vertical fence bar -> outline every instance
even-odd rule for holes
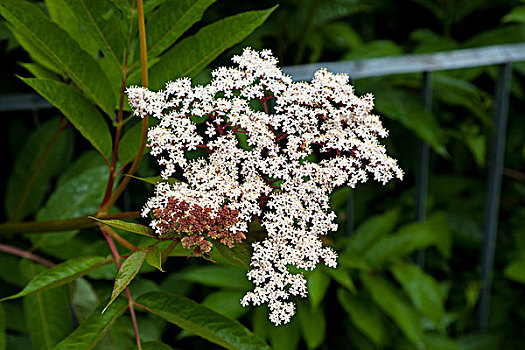
[[[429,145],[424,141],[420,139],[419,154],[419,159],[416,182],[416,213],[417,221],[421,222],[426,220],[426,213],[428,189],[429,159],[429,152],[430,154]],[[431,112],[432,108],[432,98],[433,94],[432,81],[432,73],[426,70],[423,74],[423,102],[425,111]],[[416,263],[422,268],[424,268],[425,262],[425,249],[419,249],[416,254]]]
[[[485,207],[483,241],[481,264],[481,271],[482,287],[480,299],[479,319],[478,320],[479,329],[484,332],[488,329],[490,305],[490,296],[491,278],[494,260],[498,221],[501,186],[507,123],[510,84],[512,75],[512,63],[506,63],[499,66],[498,78],[496,88],[494,115],[494,129],[492,134],[490,150],[491,150],[488,166],[488,183]]]

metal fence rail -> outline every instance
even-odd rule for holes
[[[317,69],[325,68],[334,73],[346,73],[353,79],[408,73],[422,73],[423,85],[423,101],[426,111],[432,111],[432,72],[436,71],[494,65],[499,65],[499,72],[496,87],[494,115],[495,128],[491,140],[491,151],[488,167],[488,183],[484,217],[483,244],[481,258],[482,274],[481,272],[482,288],[480,300],[478,321],[480,330],[487,331],[489,316],[491,275],[493,268],[497,232],[502,175],[509,97],[509,89],[512,72],[512,62],[525,61],[525,44],[508,44],[427,54],[377,58],[357,61],[316,63],[282,68],[284,72],[293,76],[294,80],[310,80]],[[429,146],[421,140],[419,160],[416,182],[416,203],[417,219],[421,221],[425,220],[429,170]],[[51,108],[50,104],[35,94],[0,95],[0,111],[37,110]],[[347,233],[353,232],[353,194],[347,199],[347,220],[346,227]],[[424,251],[418,251],[417,260],[420,265],[424,266]]]
[[[334,73],[346,73],[353,79],[412,73],[422,73],[423,85],[423,102],[425,110],[432,111],[432,72],[492,65],[500,65],[496,86],[494,112],[493,116],[495,129],[491,138],[491,152],[488,164],[488,184],[486,197],[481,258],[481,273],[482,287],[479,305],[478,324],[480,331],[486,331],[488,327],[490,306],[490,291],[497,234],[500,197],[508,112],[509,90],[512,73],[512,62],[525,61],[525,44],[516,44],[500,45],[427,54],[377,58],[358,61],[317,63],[297,66],[285,67],[284,72],[291,75],[295,81],[311,80],[316,70],[325,68]],[[426,207],[428,188],[429,166],[429,146],[421,140],[420,145],[418,169],[416,179],[416,216],[418,221],[424,221],[426,217]],[[348,220],[346,226],[347,234],[353,231],[353,213],[347,213]],[[424,250],[417,252],[416,260],[420,266],[424,267]],[[348,197],[347,210],[353,210],[353,197]]]

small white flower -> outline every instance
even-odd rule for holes
[[[323,247],[319,236],[336,230],[335,215],[329,208],[330,193],[338,186],[347,185],[353,188],[357,183],[367,181],[370,173],[377,182],[386,183],[395,177],[402,178],[403,172],[378,141],[378,137],[385,137],[389,134],[382,126],[378,116],[372,114],[373,95],[356,96],[347,76],[318,70],[311,83],[293,81],[278,68],[278,62],[268,49],[258,52],[248,48],[231,60],[238,66],[233,68],[221,67],[212,72],[212,81],[208,85],[192,87],[189,79],[185,78],[167,83],[165,91],[153,92],[140,87],[127,88],[127,95],[137,116],[153,115],[161,122],[149,130],[148,139],[152,153],[163,167],[161,176],[166,179],[180,170],[187,183],[179,182],[172,185],[162,182],[156,186],[155,195],[148,200],[143,210],[143,215],[165,209],[170,198],[212,210],[212,216],[224,205],[238,212],[239,221],[227,229],[233,232],[247,232],[250,221],[258,220],[268,234],[263,241],[254,243],[250,270],[246,276],[254,283],[254,289],[241,300],[242,306],[266,303],[270,309],[270,320],[276,324],[287,323],[296,311],[290,296],[307,297],[306,278],[301,274],[290,273],[288,266],[311,271],[321,262],[332,268],[337,267],[337,254],[330,247]],[[188,161],[184,153],[199,148],[206,149],[208,156]],[[322,161],[312,162],[307,160],[314,151],[324,153]],[[150,224],[160,235],[163,223],[154,218]],[[198,125],[192,121],[191,117],[206,117],[206,123]],[[272,114],[268,112],[270,100],[274,101]],[[258,110],[253,109],[257,103],[263,107]]]

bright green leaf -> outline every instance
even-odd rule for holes
[[[270,349],[266,344],[238,322],[215,312],[191,300],[176,294],[164,292],[150,292],[139,297],[135,302],[146,307],[148,311],[159,316],[176,325],[212,342],[229,349]]]
[[[417,309],[431,321],[435,324],[436,328],[440,329],[445,314],[444,299],[438,282],[431,276],[422,271],[417,265],[408,264],[394,264],[390,269],[396,279],[401,285],[410,298]]]
[[[27,70],[35,77],[41,79],[60,80],[60,77],[50,70],[38,63],[18,63]]]
[[[110,300],[107,305],[102,312],[104,312],[120,294],[129,284],[138,273],[144,261],[149,249],[145,248],[134,252],[125,260],[120,269],[116,277],[112,293]]]
[[[124,53],[124,40],[118,26],[118,21],[113,12],[108,11],[107,1],[103,0],[61,0],[65,2],[65,7],[71,10],[75,15],[80,25],[86,32],[90,34],[92,39],[97,43],[100,49],[111,64],[110,69],[114,72],[119,71]],[[120,75],[114,73],[110,76]]]
[[[156,244],[149,249],[145,258],[147,263],[152,266],[163,272],[165,272],[162,268],[161,263],[162,265],[162,253],[160,249]]]
[[[69,305],[69,291],[66,285],[52,290],[25,296],[23,300],[24,310],[27,325],[34,349],[37,350],[46,350],[51,349],[71,332],[72,323]],[[26,260],[22,260],[20,266],[20,272],[27,280],[35,278],[38,274],[46,271],[44,267],[35,264]]]
[[[512,9],[509,13],[504,16],[501,20],[504,23],[514,22],[519,23],[525,23],[525,6],[519,6],[521,7],[516,7]]]
[[[252,31],[263,23],[270,14],[274,11],[276,6],[266,10],[246,12],[220,20],[205,27],[195,34],[183,40],[165,53],[158,62],[153,65],[149,71],[150,77],[150,88],[154,89],[158,89],[163,87],[166,81],[176,79],[182,77],[193,77],[211,62],[222,52],[240,41],[249,35]]]
[[[152,57],[160,55],[163,51],[170,47],[184,32],[201,19],[204,12],[215,0],[184,0],[180,1],[167,1],[163,4],[149,16],[146,25],[146,29],[148,48],[148,56]]]
[[[517,260],[513,261],[505,267],[504,272],[505,277],[518,282],[525,283],[525,260]]]
[[[376,346],[380,347],[384,344],[385,338],[385,329],[383,319],[378,309],[367,300],[359,296],[353,296],[342,289],[338,287],[337,294],[338,301],[350,317],[351,321],[357,329],[369,338]]]
[[[106,220],[93,217],[90,218],[106,225],[111,226],[115,228],[142,235],[154,238],[158,238],[157,237],[152,229],[146,226],[139,224],[128,222],[122,220],[110,219]]]
[[[383,278],[378,276],[373,276],[366,273],[361,273],[361,279],[366,289],[367,289],[376,305],[386,314],[395,321],[397,325],[409,340],[419,349],[423,349],[423,334],[421,324],[420,316],[400,294],[390,282]]]
[[[104,304],[99,305],[91,314],[77,329],[58,344],[53,350],[88,350],[93,348],[98,342],[108,331],[116,319],[121,316],[128,306],[126,298],[118,298],[113,303],[111,307],[107,308],[103,314],[102,311]]]
[[[2,299],[2,301],[21,297],[49,290],[68,283],[104,265],[108,264],[111,260],[101,257],[79,257],[70,259],[51,268],[43,271],[32,279],[22,291],[12,296]]]
[[[92,38],[90,33],[84,25],[80,25],[77,17],[73,11],[67,6],[65,0],[44,0],[47,12],[52,21],[54,22],[70,35],[82,48],[85,51],[93,57],[97,55],[99,50],[96,42]]]
[[[0,4],[0,12],[9,23],[19,31],[48,57],[51,62],[73,80],[80,89],[109,115],[113,115],[113,106],[115,102],[115,95],[107,78],[95,59],[85,52],[66,32],[53,22],[36,6],[26,1],[14,0],[3,0]]]
[[[93,105],[80,93],[76,91],[73,87],[57,81],[44,79],[31,78],[23,79],[22,80],[34,89],[62,112],[66,117],[93,146],[93,147],[109,160],[111,158],[112,148],[112,138],[108,126],[103,117]]]

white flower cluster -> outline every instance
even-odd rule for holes
[[[242,305],[267,303],[270,309],[270,320],[277,325],[289,322],[295,311],[295,305],[289,299],[290,295],[307,296],[306,280],[302,274],[290,272],[288,266],[312,271],[320,261],[330,267],[336,267],[336,254],[331,248],[323,246],[319,236],[336,230],[335,215],[329,208],[329,195],[337,186],[346,185],[353,187],[359,182],[366,182],[370,173],[379,182],[386,183],[394,177],[402,178],[403,174],[396,161],[388,156],[377,138],[388,136],[377,115],[371,114],[373,99],[372,95],[356,96],[347,75],[335,75],[324,70],[317,71],[311,83],[294,82],[277,67],[277,61],[267,49],[259,52],[246,48],[242,55],[233,57],[236,68],[221,67],[212,73],[212,80],[209,85],[192,87],[189,78],[167,83],[165,91],[152,92],[140,87],[129,88],[126,92],[137,116],[152,115],[161,122],[149,130],[148,136],[151,153],[159,158],[159,164],[163,165],[162,177],[167,178],[180,169],[187,182],[173,185],[159,184],[154,197],[145,204],[144,215],[152,210],[165,208],[168,198],[173,197],[208,208],[213,212],[225,204],[238,212],[240,220],[228,230],[247,232],[249,221],[259,221],[268,234],[263,241],[254,243],[250,270],[247,276],[256,286],[241,299]],[[184,155],[199,148],[206,150],[207,156],[190,160]],[[151,224],[156,229],[155,219]]]

